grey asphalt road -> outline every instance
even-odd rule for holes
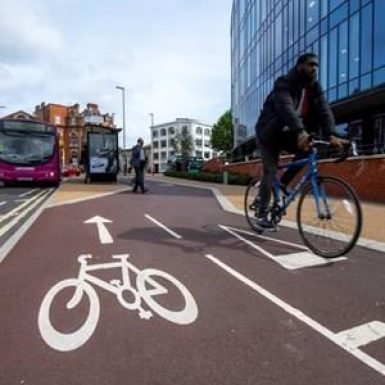
[[[295,230],[285,229],[271,236],[261,237],[251,232],[241,216],[224,212],[209,191],[165,183],[150,183],[148,194],[122,193],[112,196],[46,209],[0,265],[0,307],[2,311],[0,322],[0,378],[7,384],[232,384],[385,384],[385,302],[383,286],[385,275],[384,253],[357,247],[342,260],[328,261],[308,255]]]

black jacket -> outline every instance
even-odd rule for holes
[[[306,129],[307,133],[318,133],[321,128],[324,137],[328,139],[330,135],[335,133],[335,124],[332,112],[324,96],[320,84],[316,81],[306,86],[308,97],[308,117],[303,122],[296,110],[300,101],[304,86],[294,67],[287,75],[279,77],[275,82],[273,89],[266,100],[256,125],[256,135],[259,140],[266,143],[276,143],[280,137],[283,129],[286,125],[294,135],[298,135],[299,132]]]

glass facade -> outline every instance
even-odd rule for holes
[[[298,56],[305,52],[313,52],[319,55],[319,78],[329,102],[333,104],[385,83],[385,24],[383,20],[385,13],[385,0],[233,0],[231,23],[231,81],[232,113],[234,121],[234,147],[240,146],[255,135],[255,125],[264,101],[277,77],[287,72],[295,63]],[[385,121],[379,122],[372,123],[373,127],[383,127]],[[383,142],[385,138],[378,138],[378,133],[371,135]],[[376,111],[377,120],[384,117]],[[351,119],[357,121],[357,116]]]

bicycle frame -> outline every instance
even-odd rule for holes
[[[282,193],[277,178],[275,178],[273,188],[274,204],[278,206],[280,215],[284,214],[289,206],[295,199],[306,183],[310,180],[312,184],[314,198],[318,216],[321,217],[321,212],[319,203],[320,197],[321,197],[325,204],[327,215],[329,215],[329,210],[324,191],[320,190],[317,181],[318,171],[317,164],[318,158],[316,149],[312,147],[307,158],[277,166],[279,170],[285,170],[290,168],[308,165],[308,167],[300,180],[287,196],[286,194],[284,199],[281,198]]]

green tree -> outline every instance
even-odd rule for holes
[[[182,156],[182,171],[186,171],[187,169],[188,158],[189,158],[194,150],[194,144],[193,137],[187,129],[182,129],[182,131],[178,131],[175,136],[173,143],[172,141],[172,146],[177,154]]]
[[[213,149],[217,151],[221,151],[225,153],[226,157],[228,157],[233,147],[233,130],[232,115],[230,110],[228,110],[219,118],[217,122],[213,127],[211,137],[211,141]]]

